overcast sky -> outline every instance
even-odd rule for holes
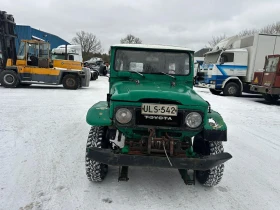
[[[26,25],[57,35],[70,42],[77,32],[81,30],[95,34],[101,42],[104,51],[108,52],[110,45],[119,43],[120,39],[124,37],[129,33],[139,37],[144,43],[151,44],[165,44],[183,46],[198,50],[206,45],[209,40],[214,36],[220,35],[224,33],[229,36],[233,35],[246,28],[259,28],[266,25],[280,20],[280,0],[238,0],[226,1],[215,0],[211,1],[205,0],[195,0],[195,1],[183,0],[87,0],[0,0],[1,9],[13,15],[17,24]]]

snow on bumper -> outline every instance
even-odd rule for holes
[[[197,158],[179,157],[169,157],[172,167],[166,157],[142,155],[117,154],[113,153],[111,149],[107,149],[93,148],[87,148],[87,157],[94,160],[105,164],[117,166],[133,166],[150,167],[171,168],[184,169],[203,170],[208,170],[223,163],[232,158],[232,156],[228,153],[222,153],[214,155]]]
[[[211,84],[201,83],[199,82],[197,86],[200,87],[212,89],[213,89],[217,88],[215,86],[215,84]]]

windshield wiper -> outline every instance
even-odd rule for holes
[[[130,72],[136,73],[141,76],[145,78],[146,77],[142,74],[136,71],[130,70]]]
[[[164,72],[159,72],[170,77],[176,80],[176,77],[173,76],[169,74]]]

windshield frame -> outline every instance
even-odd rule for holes
[[[179,53],[188,55],[188,61],[189,69],[188,74],[169,74],[175,77],[178,76],[189,76],[193,73],[192,66],[193,66],[192,63],[193,57],[190,51],[173,50],[167,49],[158,49],[140,48],[130,48],[122,47],[120,48],[116,48],[114,51],[114,58],[113,67],[114,71],[119,72],[132,72],[134,71],[124,70],[118,70],[116,69],[117,53],[120,50],[131,51],[135,51],[139,52],[141,51],[148,52],[167,53]],[[158,71],[160,72],[139,72],[142,74],[154,75],[161,74],[162,71]]]

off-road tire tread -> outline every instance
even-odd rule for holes
[[[206,175],[203,179],[199,179],[202,177],[197,176],[197,180],[203,185],[209,187],[211,187],[217,185],[221,180],[223,175],[224,169],[224,164],[221,164],[209,170],[207,176]],[[222,142],[216,141],[212,141],[210,142],[206,142],[210,144],[209,145],[210,155],[215,155],[221,153],[225,152],[224,151],[223,147]],[[198,176],[199,171],[197,171],[196,173]]]
[[[85,162],[86,168],[86,172],[87,178],[91,181],[96,182],[102,182],[107,174],[108,166],[104,164],[98,162],[91,159],[89,159],[86,155]],[[104,137],[105,128],[103,127],[96,126],[92,126],[90,130],[88,138],[86,147],[93,147],[102,148],[102,140]]]

